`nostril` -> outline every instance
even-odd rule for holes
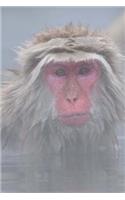
[[[76,98],[77,97],[73,98],[73,102],[74,102],[78,99]]]
[[[69,103],[73,103],[77,101],[77,98],[75,97],[73,98],[67,98],[67,100]]]

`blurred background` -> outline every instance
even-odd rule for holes
[[[61,26],[71,22],[75,24],[83,24],[88,26],[91,28],[102,30],[108,29],[123,13],[125,9],[124,7],[2,7],[2,67],[14,67],[16,64],[15,60],[16,56],[15,49],[16,51],[17,46],[21,45],[24,41],[29,40],[36,33],[47,27],[50,27]]]

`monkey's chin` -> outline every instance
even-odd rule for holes
[[[64,115],[63,117],[63,115],[59,117],[59,120],[64,124],[70,126],[82,126],[88,121],[89,115],[88,113],[83,114],[79,113],[81,114],[66,115],[68,116]]]

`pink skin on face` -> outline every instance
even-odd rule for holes
[[[58,119],[63,123],[68,124],[66,125],[77,126],[82,125],[88,120],[90,111],[91,103],[90,99],[92,90],[96,82],[99,78],[100,70],[99,65],[100,65],[98,61],[96,60],[87,60],[89,61],[71,62],[63,62],[50,63],[46,66],[45,71],[45,79],[49,88],[54,96],[55,96],[55,103],[58,114]]]

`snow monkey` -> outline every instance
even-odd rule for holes
[[[9,147],[10,150],[18,148],[22,151],[29,151],[33,153],[36,151],[40,152],[44,151],[45,143],[48,150],[51,145],[51,151],[58,152],[65,147],[65,143],[73,141],[79,137],[81,141],[87,145],[87,141],[101,141],[101,138],[106,138],[105,141],[109,143],[109,148],[114,148],[117,143],[117,138],[115,132],[115,126],[124,119],[124,83],[121,65],[123,59],[118,49],[112,40],[104,33],[96,31],[92,31],[83,26],[68,25],[63,27],[50,29],[43,31],[38,34],[29,42],[20,47],[18,53],[18,68],[9,70],[3,78],[2,100],[3,104],[2,115],[2,138],[3,150]]]

